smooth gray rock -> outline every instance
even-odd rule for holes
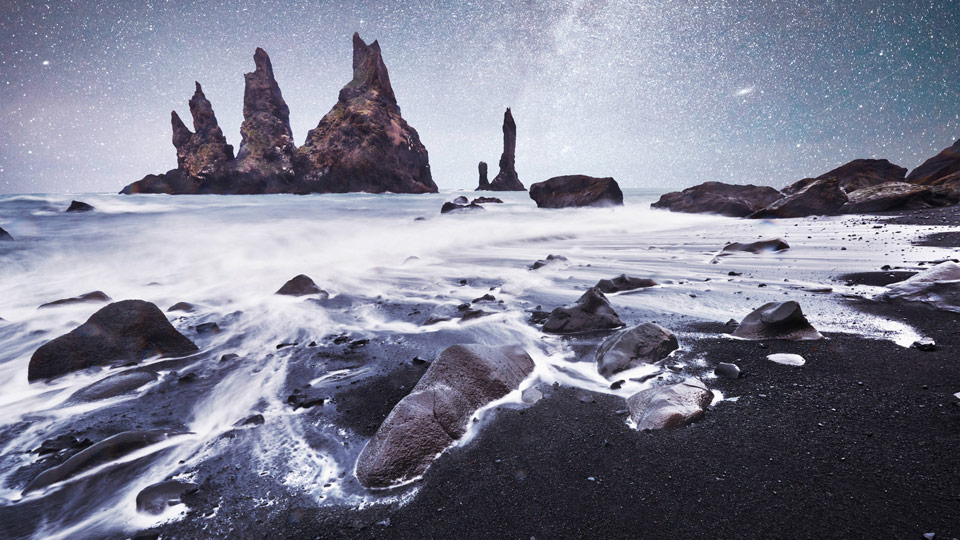
[[[691,378],[679,383],[646,389],[626,399],[631,418],[636,425],[637,429],[644,430],[666,429],[680,427],[700,419],[713,399],[713,393],[705,387],[701,381]]]
[[[93,383],[77,391],[68,399],[68,403],[87,402],[110,398],[131,392],[158,379],[158,374],[153,371],[142,369],[134,369],[111,375]]]
[[[670,330],[653,323],[646,323],[621,330],[606,339],[597,350],[595,356],[599,373],[609,380],[619,372],[645,364],[655,363],[665,358],[679,347],[677,338]]]
[[[941,310],[960,313],[960,265],[951,261],[946,261],[915,275],[906,280],[888,285],[887,291],[879,295],[878,299],[887,301],[898,300],[924,303]]]
[[[732,363],[721,362],[715,368],[714,372],[717,376],[727,378],[734,379],[739,378],[741,371],[739,367]]]
[[[139,492],[136,498],[136,505],[137,511],[148,514],[155,515],[162,514],[167,507],[179,503],[181,496],[187,493],[193,492],[198,489],[198,485],[193,483],[174,480],[169,480],[150,485]]]

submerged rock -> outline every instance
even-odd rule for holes
[[[0,228],[0,241],[11,241],[15,239],[6,231],[2,228]]]
[[[54,301],[42,304],[37,309],[82,303],[94,303],[107,302],[112,301],[110,297],[101,291],[94,291],[74,297]]]
[[[458,204],[455,202],[448,202],[443,203],[440,214],[470,212],[484,210],[483,207],[478,204],[473,203],[467,204]]]
[[[848,197],[841,187],[838,179],[834,177],[815,180],[796,192],[780,199],[763,209],[747,216],[754,219],[771,218],[789,218],[804,217],[814,215],[835,215],[840,213],[842,206],[848,201]]]
[[[324,298],[328,297],[328,293],[317,286],[315,282],[306,275],[300,274],[286,282],[275,294],[280,295],[297,296],[301,296],[319,294]]]
[[[750,340],[780,339],[793,340],[817,340],[823,337],[805,318],[799,305],[795,300],[780,303],[774,302],[765,304],[746,316],[732,334],[737,337]]]
[[[906,180],[914,184],[933,185],[941,184],[946,178],[954,175],[960,172],[960,138],[953,145],[945,149],[935,156],[927,160],[907,175]]]
[[[530,196],[540,208],[590,207],[595,206],[623,206],[623,195],[616,181],[611,177],[599,178],[582,175],[570,175],[557,177],[531,185]]]
[[[136,498],[136,508],[138,512],[154,515],[162,514],[167,507],[180,503],[180,497],[185,494],[193,492],[198,490],[198,485],[193,483],[174,480],[169,480],[150,485],[139,492]]]
[[[878,296],[880,300],[898,300],[924,303],[941,310],[960,313],[960,265],[952,261],[946,261],[913,276],[903,281],[894,283],[887,286],[887,291]]]
[[[361,451],[356,468],[356,474],[362,485],[373,488],[386,487],[412,479],[424,473],[436,456],[465,433],[470,418],[476,410],[518,388],[520,384],[534,369],[534,362],[520,346],[494,347],[475,345],[455,345],[444,350],[430,366],[412,391],[395,406],[373,437]]]
[[[41,473],[23,489],[23,495],[41,489],[56,483],[68,479],[93,468],[118,459],[133,452],[168,439],[171,434],[161,430],[150,430],[148,431],[133,431],[123,432],[103,440],[83,450],[61,464],[46,470]]]
[[[652,208],[666,209],[674,212],[695,213],[709,213],[732,217],[744,217],[764,208],[779,199],[782,195],[776,189],[766,186],[744,185],[735,185],[718,182],[707,182],[702,184],[688,188],[682,191],[664,194],[658,201],[651,204]]]
[[[789,244],[780,238],[769,239],[748,243],[733,242],[726,245],[722,248],[721,252],[731,253],[734,252],[746,252],[755,254],[765,252],[775,252],[784,251],[790,248]]]
[[[69,398],[67,402],[87,402],[110,398],[131,392],[158,379],[158,373],[144,369],[134,369],[111,375],[93,383],[77,391]]]
[[[36,350],[29,361],[28,380],[32,381],[57,377],[70,372],[96,366],[113,366],[136,363],[153,356],[174,357],[190,355],[199,349],[172,326],[156,305],[140,300],[125,300],[110,304],[99,310],[84,323],[69,333],[51,340]]]
[[[309,134],[297,155],[298,188],[308,192],[331,193],[357,192],[434,193],[438,190],[432,178],[427,151],[416,132],[402,117],[377,40],[368,45],[355,33],[353,39],[353,79],[341,89],[337,103]]]
[[[595,359],[598,365],[598,372],[608,379],[620,372],[645,364],[655,363],[665,358],[679,347],[677,337],[669,330],[652,322],[639,325],[621,330],[606,339],[595,352]]]
[[[87,203],[81,201],[73,200],[69,206],[66,210],[66,212],[86,212],[93,211],[95,208],[91,205]]]
[[[602,292],[598,288],[594,287],[589,289],[576,301],[575,305],[568,307],[559,307],[554,309],[543,325],[543,331],[548,333],[565,334],[620,328],[624,325]]]
[[[652,287],[658,284],[651,279],[630,277],[622,274],[612,279],[603,279],[599,280],[595,287],[604,293],[608,294],[612,293],[628,291],[643,288]]]
[[[713,394],[700,380],[691,378],[679,383],[644,390],[626,399],[631,419],[639,430],[669,429],[684,426],[701,418],[713,399]]]
[[[891,182],[864,188],[848,193],[848,202],[841,207],[841,213],[864,213],[897,210],[908,210],[947,206],[955,204],[960,200],[960,193],[941,186],[929,186],[912,184],[904,182]]]
[[[510,108],[507,108],[504,114],[503,127],[503,151],[499,163],[499,172],[492,182],[486,183],[486,166],[485,162],[480,162],[480,181],[477,190],[508,191],[525,191],[526,189],[519,180],[515,167],[516,125]]]
[[[197,306],[191,303],[185,302],[178,302],[168,308],[166,312],[177,312],[177,311],[190,313],[194,312],[197,308]]]
[[[531,265],[530,270],[536,270],[543,267],[553,263],[565,262],[569,261],[565,256],[561,255],[548,254],[548,255],[545,259],[541,259],[536,261]]]
[[[478,204],[499,203],[504,203],[501,199],[494,197],[490,197],[482,196],[476,198],[471,201],[472,204]]]

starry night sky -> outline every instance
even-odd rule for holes
[[[855,158],[880,157],[911,169],[960,138],[960,0],[935,0],[909,3],[869,1],[604,1],[600,0],[340,2],[314,1],[78,1],[20,2],[6,0],[0,20],[0,192],[114,192],[142,176],[176,167],[168,113],[174,108],[186,118],[194,80],[201,81],[231,145],[239,146],[244,71],[252,71],[255,46],[267,49],[288,106],[297,145],[335,103],[339,89],[351,78],[351,35],[356,30],[368,42],[378,38],[403,114],[427,146],[435,179],[440,188],[475,188],[477,161],[489,162],[494,176],[500,151],[503,107],[511,105],[518,126],[517,171],[525,186],[559,174],[613,176],[625,187],[683,187],[710,180],[780,186],[822,173]]]

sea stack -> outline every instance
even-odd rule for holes
[[[432,177],[427,152],[416,131],[402,117],[377,40],[368,45],[355,33],[353,37],[353,79],[341,89],[337,103],[308,134],[304,145],[299,149],[297,159],[297,182],[300,189],[308,192],[331,193],[359,192],[428,193],[438,192]]]
[[[477,190],[490,190],[490,184],[488,178],[488,167],[486,162],[480,161],[478,165],[479,181]]]
[[[219,176],[227,172],[234,157],[233,147],[229,145],[219,125],[210,101],[206,97],[199,82],[195,82],[195,93],[189,101],[189,106],[193,122],[194,132],[189,131],[175,111],[171,111],[171,120],[173,131],[173,143],[177,153],[178,169],[189,176],[201,179]]]
[[[504,113],[503,130],[504,149],[499,162],[500,169],[494,180],[485,186],[485,163],[481,162],[483,166],[481,170],[481,180],[477,190],[508,191],[527,191],[520,181],[515,168],[516,130],[516,125],[509,107]]]

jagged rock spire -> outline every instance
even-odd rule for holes
[[[353,78],[340,92],[339,97],[340,101],[345,102],[364,94],[375,93],[387,102],[396,106],[397,102],[390,81],[387,69],[383,61],[379,44],[377,40],[368,45],[361,39],[358,33],[353,34]]]
[[[296,148],[294,144],[289,119],[289,109],[283,98],[273,72],[272,65],[268,55],[262,48],[257,48],[254,56],[255,70],[245,74],[244,112],[244,120],[241,126],[241,143],[237,158],[236,169],[242,173],[250,173],[262,176],[292,175],[293,170],[292,161]]]
[[[477,190],[512,191],[525,191],[525,188],[519,179],[515,169],[516,127],[511,110],[508,106],[504,114],[504,119],[502,128],[503,132],[503,151],[499,163],[500,170],[492,182],[485,188],[481,185]]]
[[[228,169],[234,157],[232,146],[228,144],[219,125],[210,102],[205,96],[199,82],[197,82],[195,92],[189,102],[194,126],[194,133],[189,130],[175,111],[171,111],[171,121],[173,133],[172,141],[177,151],[178,169],[190,177],[201,178],[222,174]]]

